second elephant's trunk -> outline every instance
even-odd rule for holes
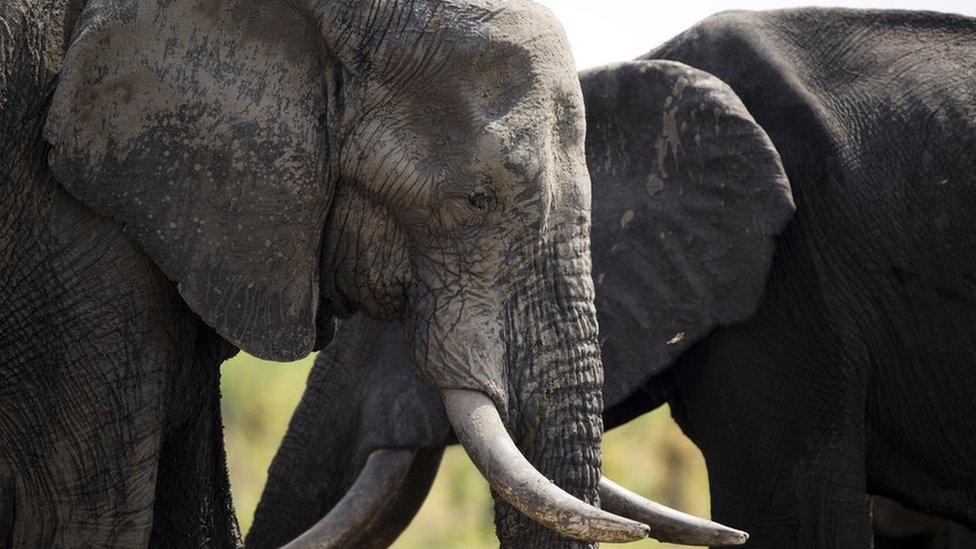
[[[384,546],[381,540],[394,540],[418,509],[433,479],[449,434],[449,427],[436,391],[416,380],[409,370],[409,354],[399,325],[380,322],[358,315],[339,324],[333,343],[318,355],[303,397],[292,417],[285,437],[269,469],[267,482],[246,541],[249,548],[278,548],[295,539],[341,505],[349,490],[367,470],[370,456],[377,451],[400,450],[413,456],[405,477],[396,488],[397,497],[381,494],[383,510],[354,518],[331,536],[340,539],[355,538],[356,547]],[[391,472],[373,470],[373,474],[383,475]],[[345,526],[357,527],[361,532],[350,531]],[[388,459],[381,462],[385,470],[390,463]]]

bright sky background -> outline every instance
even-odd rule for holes
[[[647,52],[711,14],[731,9],[760,10],[802,6],[836,6],[856,8],[924,9],[976,16],[976,0],[810,0],[806,1],[786,0],[535,0],[554,11],[565,27],[573,48],[578,68],[585,68],[630,59]]]

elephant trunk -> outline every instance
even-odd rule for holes
[[[602,400],[603,373],[599,347],[593,285],[590,273],[589,238],[586,225],[567,224],[548,232],[533,263],[526,266],[528,283],[517,288],[505,311],[504,332],[508,347],[505,357],[509,402],[508,426],[525,457],[547,478],[580,500],[594,506],[599,504],[598,487],[601,476]],[[586,542],[570,541],[567,537],[592,541],[612,541],[603,536],[579,536],[569,531],[542,527],[545,523],[529,520],[511,504],[496,497],[496,525],[502,546],[520,547],[527,546],[543,547],[588,546]],[[618,533],[634,539],[648,535],[646,527],[635,528],[632,522],[618,522]],[[567,513],[563,519],[581,520]]]
[[[443,392],[447,412],[460,442],[491,485],[496,499],[496,532],[502,547],[591,547],[596,542],[627,542],[648,536],[690,544],[742,544],[748,537],[745,533],[669,509],[630,492],[601,476],[601,458],[603,374],[590,265],[587,227],[575,224],[569,231],[554,230],[543,241],[534,261],[523,269],[520,279],[529,283],[518,286],[504,308],[502,338],[506,345],[503,360],[507,390],[507,422],[504,426],[495,405],[485,394],[468,390],[447,390]],[[604,510],[597,508],[605,498]]]

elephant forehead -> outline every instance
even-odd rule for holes
[[[575,87],[577,79],[575,66],[568,41],[560,23],[546,8],[530,2],[510,2],[483,23],[476,40],[467,40],[461,56],[465,65],[482,78],[496,79],[507,78],[510,86],[528,80],[538,91],[548,93],[554,87]],[[486,72],[486,69],[498,69],[494,72]]]
[[[371,71],[370,78],[409,84],[420,81],[429,86],[431,77],[437,75],[474,82],[504,74],[511,80],[521,78],[543,80],[557,76],[564,80],[575,80],[575,69],[569,46],[560,24],[548,10],[531,2],[523,1],[448,1],[436,2],[414,2],[406,6],[392,4],[377,8],[377,12],[361,18],[352,33],[361,35],[356,58],[367,59]],[[379,33],[375,32],[376,21],[390,20],[384,31]],[[370,42],[378,33],[382,35],[382,43]],[[443,85],[446,79],[441,77],[438,82]]]

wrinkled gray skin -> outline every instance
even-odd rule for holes
[[[976,20],[930,13],[831,10],[794,10],[764,13],[726,13],[711,18],[636,61],[582,74],[588,126],[587,154],[593,189],[592,247],[605,378],[605,422],[609,428],[667,402],[683,430],[702,450],[709,469],[713,518],[750,532],[748,547],[869,547],[871,540],[869,493],[885,495],[921,511],[976,527],[976,370],[976,243],[972,240],[976,207]],[[413,445],[436,450],[449,435],[436,399],[406,388],[398,372],[406,370],[395,332],[358,317],[340,325],[338,344],[356,347],[323,352],[275,461],[248,539],[263,548],[317,521],[341,497],[372,449]],[[762,164],[762,141],[712,118],[741,101],[780,156],[789,187],[775,201],[775,163]],[[314,400],[322,370],[339,371],[375,359],[350,390],[327,400]],[[391,515],[413,514],[422,496],[392,495]],[[397,534],[366,529],[361,539],[387,542]],[[430,483],[414,470],[401,492]],[[702,97],[720,79],[730,87],[729,93]],[[678,61],[704,71],[679,72],[666,60]],[[797,209],[793,216],[787,201],[790,189]]]
[[[589,253],[589,182],[583,154],[584,119],[580,88],[562,29],[549,13],[525,1],[131,0],[11,0],[0,5],[0,380],[0,545],[235,546],[237,538],[223,462],[218,400],[218,364],[238,347],[271,360],[295,359],[329,342],[333,316],[366,315],[403,324],[417,373],[437,390],[468,389],[488,394],[511,427],[522,426],[519,443],[538,469],[576,497],[595,503],[600,470],[601,372]],[[499,503],[512,543],[525,547],[564,543]]]
[[[67,41],[64,29],[72,27],[80,12],[78,3],[13,1],[0,3],[0,547],[141,546],[149,539],[164,547],[194,545],[234,546],[238,537],[224,463],[219,402],[219,363],[235,350],[183,304],[175,287],[115,222],[98,215],[74,198],[50,176],[41,134]]]

